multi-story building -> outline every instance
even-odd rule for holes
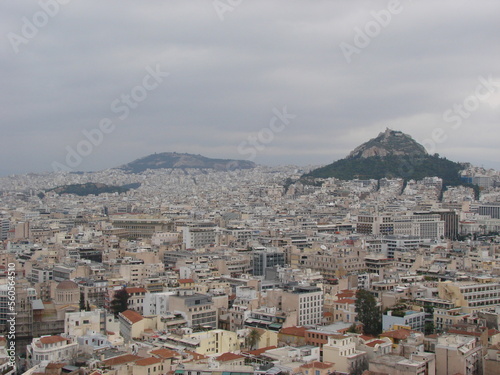
[[[486,215],[491,217],[492,218],[496,219],[500,219],[500,203],[490,203],[488,204],[484,203],[479,205],[478,210],[479,215]]]
[[[203,355],[219,355],[223,353],[232,352],[236,351],[240,349],[240,345],[237,333],[219,329],[212,329],[214,330],[195,332],[181,335],[173,334],[167,335],[164,345],[173,349],[183,348]]]
[[[383,315],[382,322],[382,329],[385,331],[393,329],[396,329],[396,327],[408,327],[409,329],[424,332],[425,323],[426,315],[425,311],[402,310],[394,311],[389,310]]]
[[[39,265],[34,265],[31,270],[31,275],[30,273],[29,281],[34,284],[47,282],[53,279],[53,267],[49,266]]]
[[[370,373],[385,374],[412,375],[422,375],[433,374],[433,371],[429,372],[428,367],[427,358],[419,359],[417,355],[407,358],[400,356],[388,354],[372,358],[369,362],[369,367]]]
[[[190,327],[208,327],[217,328],[217,311],[211,296],[197,293],[192,290],[179,290],[178,294],[169,297],[169,307],[170,311],[183,314]]]
[[[106,296],[108,292],[108,281],[106,280],[84,278],[75,279],[75,281],[79,285],[80,291],[83,295],[84,301],[90,305],[93,305],[99,308],[105,307],[106,301]]]
[[[124,289],[126,290],[126,291],[129,295],[128,304],[128,308],[137,312],[142,315],[144,311],[144,306],[145,296],[147,292],[147,290],[143,288],[139,287],[128,287]]]
[[[266,268],[271,268],[277,266],[285,266],[285,253],[281,250],[274,248],[266,248],[268,249],[256,250],[253,253],[253,259],[252,263],[253,267],[253,275],[258,276],[264,276]]]
[[[342,334],[328,336],[328,343],[323,345],[323,360],[329,362],[335,363],[335,369],[340,372],[347,373],[359,372],[360,373],[368,368],[366,352],[356,350],[356,344],[353,336]]]
[[[155,233],[160,232],[172,232],[174,227],[174,223],[170,220],[149,218],[132,218],[120,217],[118,218],[113,218],[111,221],[114,227],[124,229],[127,231],[127,237],[134,238],[151,238]]]
[[[82,336],[86,334],[90,331],[95,332],[103,332],[105,329],[105,322],[106,314],[104,310],[94,310],[92,311],[85,311],[66,313],[64,323],[64,332],[71,336]]]
[[[482,347],[477,337],[464,336],[460,335],[444,335],[437,338],[437,343],[435,347],[436,361],[436,375],[443,375],[456,374],[471,375],[482,374]]]
[[[453,302],[456,307],[461,307],[464,312],[474,312],[487,309],[496,305],[500,304],[500,283],[487,283],[453,282],[446,281],[448,282],[440,282],[438,285],[438,290],[439,298]]]
[[[321,324],[323,312],[323,292],[319,287],[313,286],[299,286],[290,291],[286,291],[283,293],[282,304],[282,309],[284,312],[295,311],[297,312],[298,326],[310,325],[317,325]]]
[[[361,234],[384,235],[398,235],[415,236],[425,238],[438,239],[445,235],[445,225],[439,214],[426,213],[417,213],[409,215],[358,215],[357,232]]]
[[[328,278],[337,278],[352,273],[356,273],[366,270],[366,265],[364,260],[366,252],[360,248],[335,248],[331,250],[326,250],[314,251],[306,249],[300,252],[292,253],[292,258],[297,258],[298,267],[303,268],[310,268],[311,270],[320,272],[323,277]]]
[[[64,362],[72,364],[76,356],[78,348],[78,343],[70,338],[57,335],[55,336],[46,336],[38,338],[34,338],[31,344],[27,346],[28,367],[32,367],[37,365],[44,360],[48,363],[53,362]]]
[[[206,247],[212,245],[216,245],[218,242],[218,232],[216,226],[207,227],[203,227],[187,226],[183,228],[183,242],[185,245],[186,249],[198,249]]]
[[[145,316],[152,315],[159,315],[166,314],[169,310],[169,299],[171,295],[176,295],[177,291],[170,291],[172,292],[152,293],[147,293],[144,295],[143,312]]]
[[[0,218],[0,241],[6,240],[8,238],[8,234],[10,229],[10,220],[7,218]]]

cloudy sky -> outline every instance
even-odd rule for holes
[[[6,0],[0,3],[1,124],[0,175],[48,171],[57,167],[78,170],[97,170],[117,166],[154,152],[171,151],[197,153],[211,157],[249,159],[262,164],[326,164],[346,156],[353,148],[389,127],[410,134],[430,150],[455,161],[469,161],[485,167],[500,169],[499,146],[500,92],[500,4],[499,0],[402,1],[290,0],[148,0],[52,0],[32,1]]]

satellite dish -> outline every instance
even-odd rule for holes
[[[327,247],[325,245],[321,245],[320,248],[323,250],[327,250]]]

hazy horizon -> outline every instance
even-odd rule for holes
[[[179,1],[138,3],[130,0],[98,3],[79,0],[45,0],[29,3],[9,0],[0,4],[2,94],[1,99],[2,139],[0,176],[51,171],[63,168],[75,171],[97,171],[116,167],[156,152],[173,152],[197,154],[212,158],[251,160],[260,165],[325,165],[345,157],[357,146],[376,136],[387,127],[409,134],[429,150],[451,160],[499,170],[497,122],[500,117],[500,50],[498,46],[500,3],[492,1],[367,1],[349,2],[282,0],[273,1]]]

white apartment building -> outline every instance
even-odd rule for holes
[[[105,310],[94,310],[92,311],[85,311],[66,313],[65,316],[64,331],[67,335],[72,336],[81,336],[85,335],[89,331],[98,332],[104,328],[105,320]]]
[[[27,346],[28,367],[32,367],[38,365],[41,361],[54,362],[62,362],[73,363],[73,361],[76,356],[78,349],[78,343],[69,338],[57,335],[55,336],[43,336],[39,338],[34,338],[31,344]]]
[[[284,312],[297,311],[297,318],[298,320],[297,325],[301,326],[308,325],[317,325],[321,324],[323,311],[323,292],[319,287],[313,286],[303,286],[299,287],[295,287],[292,291],[286,291],[283,293],[282,304],[282,309]]]

